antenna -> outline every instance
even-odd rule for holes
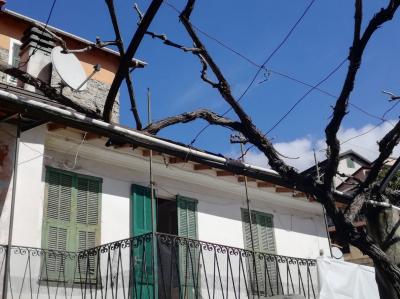
[[[88,78],[80,62],[74,54],[70,53],[65,53],[62,47],[58,46],[52,49],[51,56],[51,60],[54,68],[57,73],[60,77],[63,83],[70,87],[73,91],[84,91],[87,87],[87,82],[96,72],[100,71],[100,65],[96,64],[92,73]]]

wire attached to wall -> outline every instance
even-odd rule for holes
[[[80,150],[86,138],[87,134],[87,132],[85,132],[81,141],[77,147],[77,150],[74,159],[74,163],[72,167],[69,167],[66,163],[66,161],[63,162],[64,169],[65,168],[69,170],[74,170],[76,167]]]

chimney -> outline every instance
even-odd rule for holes
[[[4,7],[7,2],[4,0],[0,0],[0,11],[5,9],[4,8]]]
[[[50,84],[52,70],[50,53],[55,46],[52,36],[38,27],[32,26],[25,31],[21,40],[22,43],[20,53],[20,68],[31,75],[40,79],[45,82]],[[25,84],[24,88],[31,91],[36,92],[35,88],[29,85]]]

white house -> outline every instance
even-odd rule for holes
[[[191,298],[266,297],[279,294],[299,294],[308,298],[317,298],[317,285],[314,259],[321,254],[329,255],[330,249],[323,208],[299,192],[279,185],[279,176],[271,170],[228,160],[224,157],[196,150],[133,130],[95,120],[51,101],[30,91],[0,83],[0,226],[0,258],[1,290],[7,299],[16,296],[27,298],[100,296],[104,297],[132,296],[136,298]],[[117,146],[105,146],[110,137],[124,142]],[[153,179],[154,197],[150,191],[150,164]]]

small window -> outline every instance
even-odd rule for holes
[[[17,40],[13,39],[10,39],[9,55],[8,64],[14,67],[18,67],[19,66],[20,54],[20,50],[21,42]],[[12,85],[17,85],[17,79],[13,77],[9,76],[7,76],[7,83],[11,84]]]
[[[346,159],[347,165],[347,167],[350,168],[355,168],[355,164],[352,158],[348,158]]]

